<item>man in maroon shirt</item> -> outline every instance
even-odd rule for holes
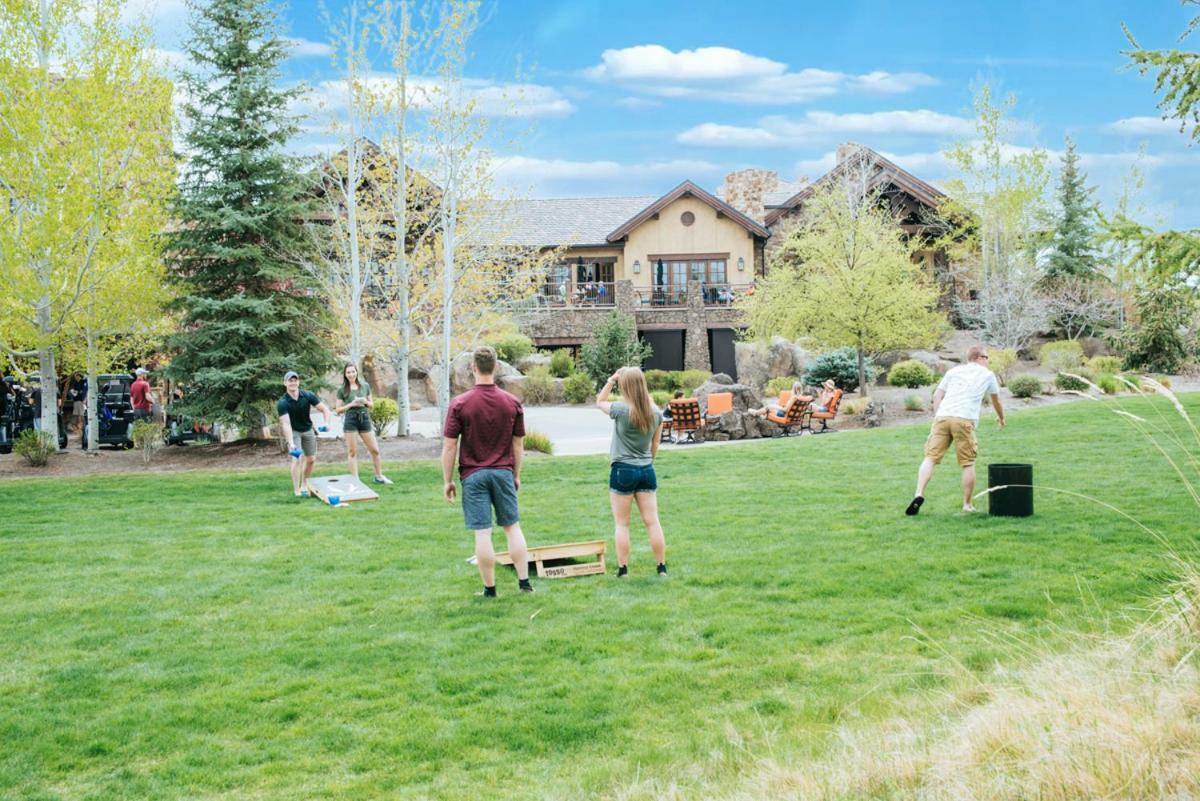
[[[135,380],[130,387],[130,395],[134,420],[149,420],[152,415],[152,404],[155,400],[145,376],[147,375],[147,370],[139,367],[135,372],[136,376]]]
[[[454,503],[456,489],[452,476],[457,454],[463,495],[463,510],[467,528],[475,531],[475,554],[486,597],[495,597],[495,554],[492,543],[492,510],[496,521],[504,530],[521,592],[533,592],[528,577],[528,551],[519,521],[517,496],[525,435],[522,405],[514,396],[497,387],[494,381],[496,354],[494,348],[483,346],[474,351],[473,368],[476,382],[474,388],[452,400],[446,416],[442,456],[444,495],[448,502]]]

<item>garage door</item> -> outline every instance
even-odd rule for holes
[[[665,330],[643,331],[639,332],[639,337],[645,342],[651,345],[653,351],[650,357],[643,362],[642,369],[656,369],[672,371],[683,369],[684,357],[685,330]]]

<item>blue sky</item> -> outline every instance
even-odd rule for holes
[[[486,4],[468,72],[484,95],[522,84],[517,100],[503,104],[519,116],[494,143],[498,183],[537,197],[660,194],[686,178],[715,189],[726,172],[748,166],[777,170],[782,178],[817,177],[830,165],[836,144],[853,139],[885,153],[921,177],[938,184],[954,174],[939,154],[949,143],[969,137],[971,89],[985,80],[1017,97],[1018,144],[1060,151],[1065,134],[1075,139],[1100,201],[1111,201],[1142,146],[1147,217],[1174,226],[1200,227],[1200,152],[1174,124],[1160,121],[1151,80],[1124,69],[1122,21],[1146,46],[1174,47],[1191,14],[1175,0],[1060,2],[825,2],[751,3],[709,0],[670,2],[619,0],[500,0]],[[317,4],[298,0],[283,8],[284,27],[301,45],[287,66],[288,80],[306,80],[318,95],[334,74],[323,45],[328,40]],[[160,47],[175,49],[183,28],[182,0],[148,0]],[[319,149],[322,138],[315,133],[301,147]],[[1186,45],[1200,50],[1200,33]]]

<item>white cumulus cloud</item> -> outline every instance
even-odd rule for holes
[[[878,112],[837,114],[823,111],[811,111],[799,118],[775,116],[763,117],[756,126],[747,127],[705,123],[681,132],[675,139],[681,144],[709,147],[770,148],[799,147],[834,138],[849,136],[868,137],[872,136],[965,137],[973,131],[973,120],[923,109]]]
[[[1118,120],[1105,126],[1106,130],[1111,132],[1129,136],[1148,136],[1180,134],[1180,124],[1178,120],[1171,120],[1148,116],[1135,116]]]
[[[615,84],[631,90],[662,97],[697,98],[728,102],[775,105],[795,104],[844,92],[879,94],[897,94],[938,83],[932,76],[914,72],[894,73],[875,71],[859,75],[809,67],[793,72],[785,63],[726,47],[706,47],[674,51],[655,43],[602,51],[600,63],[583,71],[592,80]]]
[[[465,99],[474,102],[474,113],[489,117],[513,117],[524,118],[566,116],[575,112],[575,105],[555,89],[544,85],[520,83],[503,83],[482,79],[465,79],[462,86]],[[343,115],[347,108],[348,98],[347,83],[343,80],[325,80],[311,87],[307,95],[294,105],[293,112],[310,115]],[[412,95],[414,108],[428,108],[431,104],[431,99],[440,90],[437,79],[415,76],[408,79],[408,87]],[[367,77],[365,84],[383,90],[392,79],[383,73]]]

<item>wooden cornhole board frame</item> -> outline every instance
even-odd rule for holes
[[[340,504],[344,504],[353,502],[378,500],[379,496],[369,488],[359,479],[348,474],[334,476],[314,477],[309,479],[308,484],[313,494],[324,502],[328,504],[328,496],[333,489],[339,490]]]
[[[607,543],[605,539],[555,545],[528,547],[528,561],[536,563],[537,575],[542,578],[562,578],[605,573],[605,554]],[[544,565],[547,561],[580,557],[596,556],[598,561],[550,566]],[[513,561],[508,552],[496,553],[496,563],[503,565],[512,565]]]

